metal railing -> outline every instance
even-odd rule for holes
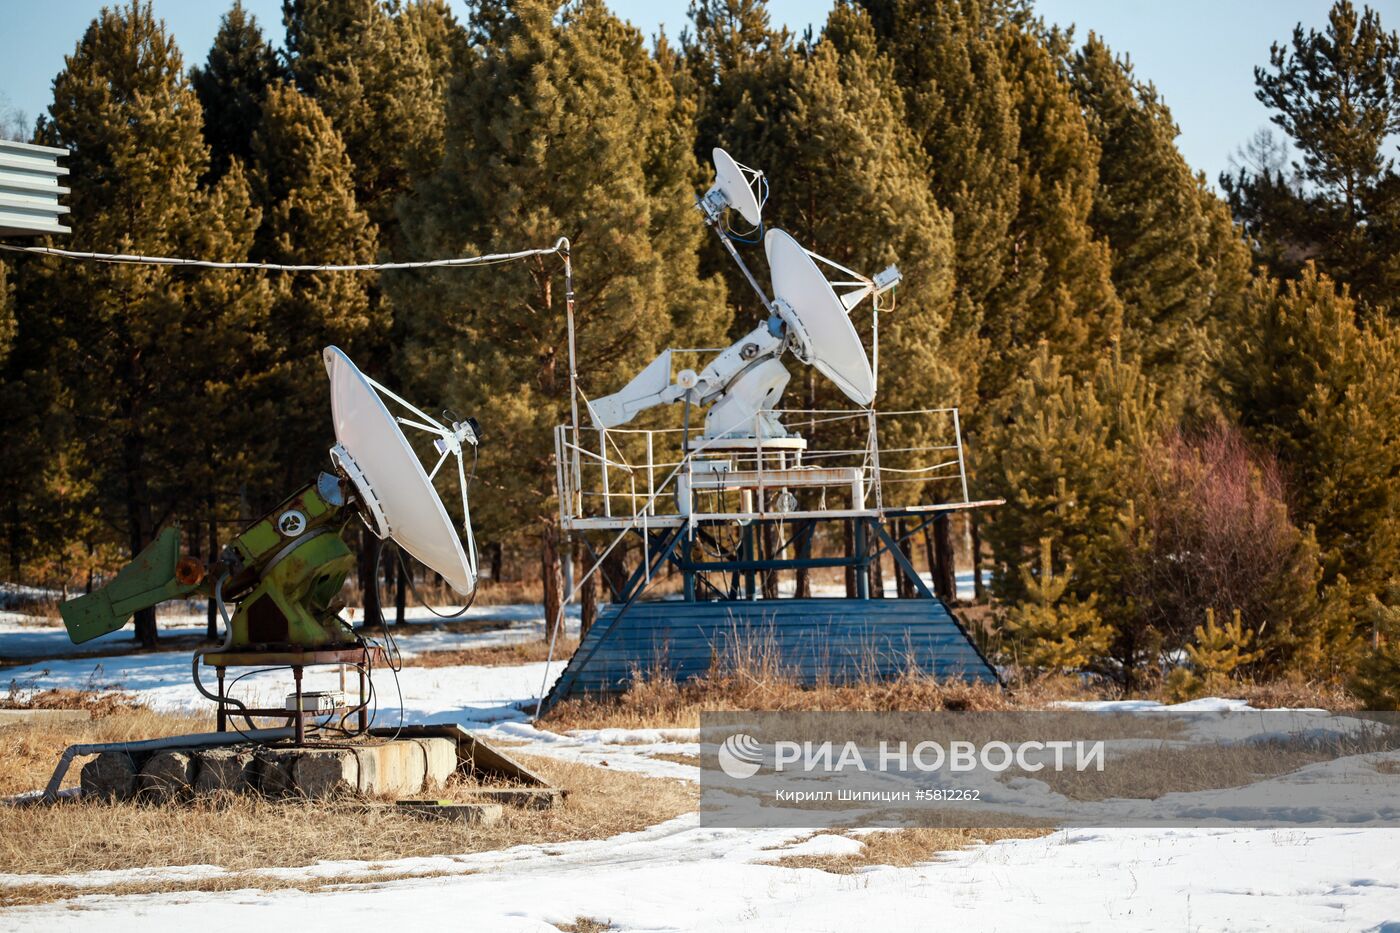
[[[671,525],[688,520],[773,518],[832,518],[882,514],[885,510],[970,505],[958,408],[884,412],[869,410],[778,410],[792,437],[764,437],[757,422],[751,438],[708,438],[682,428],[555,427],[556,479],[561,521],[566,528],[614,528]]]

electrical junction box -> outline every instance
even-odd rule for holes
[[[344,694],[339,691],[311,691],[301,693],[302,712],[321,713],[329,713],[334,712],[344,706]],[[287,695],[285,708],[290,711],[295,711],[297,707],[297,697],[295,693]]]

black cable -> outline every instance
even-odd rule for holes
[[[423,598],[419,592],[404,562],[401,549],[398,556],[404,575],[415,598],[420,606],[438,618],[445,620],[456,620],[464,617],[467,612],[472,606],[479,590],[479,586],[474,588],[467,601],[461,609],[452,614],[445,614],[437,612]],[[382,613],[381,609],[381,626],[382,624]]]

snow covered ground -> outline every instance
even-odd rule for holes
[[[783,829],[740,830],[701,827],[694,814],[608,840],[529,846],[469,855],[264,870],[269,875],[334,878],[345,884],[315,893],[252,890],[117,897],[97,893],[0,913],[0,929],[20,931],[90,927],[113,931],[148,931],[205,926],[216,916],[220,928],[258,924],[307,930],[360,928],[367,923],[544,932],[581,917],[601,918],[621,930],[1040,930],[1044,929],[1257,930],[1337,929],[1400,933],[1400,830],[1305,829],[1075,830],[948,853],[935,862],[908,868],[874,867],[846,876],[770,864],[785,855],[850,852],[857,844],[849,838]],[[584,730],[562,735],[535,729],[518,705],[536,696],[546,678],[543,663],[501,667],[404,668],[397,680],[408,719],[466,724],[487,737],[525,743],[524,751],[693,781],[697,767],[653,756],[698,752],[696,729]],[[206,708],[189,682],[189,656],[177,653],[37,662],[3,672],[22,688],[123,688],[161,709]],[[538,610],[522,606],[495,631],[461,633],[427,630],[404,641],[411,650],[463,647],[539,636]],[[126,877],[150,879],[151,869],[66,876],[65,883],[102,888]],[[286,689],[282,678],[262,674],[239,687],[274,698]],[[160,870],[173,880],[218,876],[222,868],[192,866]],[[19,627],[0,621],[0,654],[9,655]],[[375,678],[388,706],[396,705],[393,677],[382,671]],[[42,876],[0,875],[0,887],[46,882]],[[438,877],[376,883],[378,875],[445,872]],[[308,688],[331,686],[332,673],[309,676]],[[1222,708],[1228,702],[1206,700],[1193,708]]]

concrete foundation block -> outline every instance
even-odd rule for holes
[[[214,748],[200,751],[195,754],[196,761],[194,787],[195,793],[208,794],[220,792],[246,793],[253,790],[256,778],[253,752],[244,749]]]
[[[379,780],[379,758],[375,753],[373,748],[355,748],[354,752],[357,762],[357,780],[356,789],[360,794],[372,795],[378,792]]]
[[[359,792],[368,795],[400,795],[418,793],[423,787],[427,769],[427,754],[422,747],[413,741],[399,741],[380,745],[375,745],[355,750],[360,769],[357,785]]]
[[[265,797],[280,797],[293,795],[296,791],[295,783],[293,775],[296,753],[292,751],[262,750],[256,753],[252,769],[257,789]]]
[[[171,749],[156,751],[147,759],[140,771],[137,784],[138,793],[164,799],[176,799],[188,797],[191,792],[194,773],[194,757],[188,752]]]
[[[84,765],[80,774],[80,788],[82,797],[92,797],[110,800],[127,800],[135,794],[138,766],[129,753],[116,751],[102,753]]]
[[[309,749],[300,751],[293,766],[292,775],[296,790],[301,795],[313,798],[323,798],[357,793],[359,785],[359,758],[352,749]]]
[[[425,788],[442,786],[455,773],[458,763],[456,742],[446,738],[421,738],[412,740],[423,748],[425,757],[426,769],[424,784]]]

